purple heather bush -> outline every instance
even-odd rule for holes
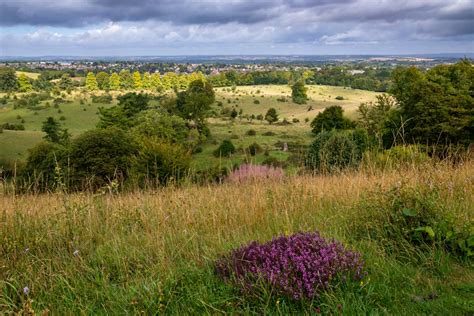
[[[284,172],[282,168],[277,168],[265,165],[261,165],[243,164],[237,169],[233,171],[229,174],[228,179],[231,182],[236,182],[238,183],[260,179],[282,179],[284,176]]]
[[[216,262],[216,273],[226,281],[233,283],[245,292],[257,291],[262,286],[271,287],[276,293],[298,300],[317,298],[321,292],[330,288],[338,282],[347,282],[360,280],[365,276],[364,264],[360,254],[346,249],[341,243],[333,240],[328,241],[322,237],[317,233],[299,233],[289,236],[281,236],[263,244],[254,241],[247,245],[233,251]]]

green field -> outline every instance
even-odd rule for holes
[[[252,115],[265,114],[270,107],[276,108],[281,120],[286,119],[290,122],[295,118],[301,122],[283,126],[279,125],[270,125],[264,121],[237,119],[233,121],[220,118],[209,118],[212,137],[202,145],[203,152],[195,155],[194,164],[195,169],[202,169],[220,163],[225,165],[249,159],[244,151],[251,143],[256,142],[273,157],[282,160],[288,158],[288,153],[281,150],[280,146],[274,146],[278,142],[282,142],[308,144],[311,139],[309,123],[305,123],[305,118],[312,120],[320,110],[331,105],[340,105],[345,109],[348,116],[354,117],[356,109],[360,103],[374,100],[376,93],[339,87],[321,86],[308,86],[308,95],[310,99],[306,105],[299,105],[291,102],[291,91],[289,86],[283,85],[269,85],[265,86],[247,86],[237,87],[234,92],[227,88],[216,88],[216,103],[213,107],[218,114],[222,109],[235,107],[238,112],[241,108],[244,114]],[[0,159],[16,160],[25,158],[27,150],[42,139],[41,124],[50,116],[56,118],[74,136],[94,127],[98,120],[98,108],[112,105],[94,104],[85,94],[73,93],[67,97],[68,103],[61,104],[58,109],[52,106],[42,110],[14,109],[10,103],[0,108],[0,124],[7,123],[23,123],[26,131],[5,131],[0,134]],[[231,138],[236,147],[242,149],[231,159],[220,159],[212,157],[212,153],[223,139]],[[251,129],[257,131],[257,136],[248,136],[244,134]],[[251,158],[260,161],[264,159],[263,153]],[[275,136],[263,136],[262,134],[269,131],[275,132]],[[276,100],[285,96],[288,102],[280,102]],[[85,103],[80,105],[79,98],[87,98]],[[338,101],[334,98],[341,95],[345,100]],[[216,106],[219,101],[223,103],[222,107]],[[255,104],[255,100],[259,100],[259,104]]]

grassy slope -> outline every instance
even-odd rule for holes
[[[212,153],[222,140],[234,135],[240,137],[232,140],[237,147],[245,148],[254,141],[258,142],[262,147],[270,149],[270,155],[282,159],[289,155],[274,147],[277,141],[308,143],[311,139],[309,123],[304,123],[304,118],[312,119],[320,110],[330,105],[338,104],[346,108],[348,116],[353,116],[359,103],[374,100],[376,93],[367,91],[325,86],[308,86],[308,93],[311,100],[305,105],[298,105],[291,102],[277,102],[277,98],[285,96],[290,100],[291,91],[287,85],[270,85],[268,86],[252,86],[238,87],[235,92],[227,92],[226,88],[216,88],[217,101],[222,101],[225,107],[236,106],[237,110],[243,109],[243,114],[265,114],[270,107],[275,107],[280,114],[281,119],[286,118],[291,121],[294,117],[300,119],[300,123],[284,126],[271,126],[266,123],[255,121],[250,124],[247,120],[233,122],[216,119],[210,119],[210,126],[214,138],[203,145],[203,152],[196,156],[193,165],[196,169],[204,169],[219,163],[219,159],[213,157]],[[23,118],[26,132],[10,132],[0,133],[0,159],[24,159],[29,148],[42,138],[41,125],[49,115],[59,119],[62,115],[67,119],[61,122],[72,134],[76,135],[95,126],[98,120],[97,113],[97,108],[104,105],[87,103],[82,105],[78,101],[80,93],[74,93],[69,98],[73,102],[60,105],[61,114],[54,106],[44,110],[35,111],[24,109],[13,109],[11,105],[6,107],[0,107],[0,123],[20,123]],[[234,158],[221,160],[222,165],[226,165],[246,160],[246,154],[237,154]],[[245,132],[250,129],[254,129],[258,131],[257,137],[246,137]],[[264,131],[276,131],[276,136],[260,136]],[[333,99],[338,95],[343,96],[346,100],[340,101]],[[266,158],[262,155],[258,155],[255,159],[260,161]],[[217,112],[221,110],[219,106],[214,106]],[[254,104],[254,100],[259,100],[261,104]],[[229,98],[232,103],[226,103]],[[307,111],[310,106],[314,109]]]
[[[253,313],[262,314],[314,313],[316,305],[325,314],[346,314],[350,315],[375,314],[413,315],[417,314],[466,315],[474,313],[474,270],[450,259],[440,252],[420,254],[421,263],[412,258],[398,258],[385,253],[380,242],[356,240],[351,230],[352,220],[366,210],[355,207],[367,192],[380,188],[387,189],[405,179],[407,186],[415,188],[424,184],[439,185],[441,202],[459,222],[472,222],[474,197],[473,190],[474,164],[470,162],[456,169],[449,166],[428,167],[419,169],[371,174],[362,172],[337,176],[295,177],[283,182],[273,181],[240,185],[227,184],[207,187],[193,186],[179,188],[167,188],[157,191],[115,195],[59,194],[28,196],[0,196],[0,207],[3,211],[0,253],[0,306],[6,313],[24,308],[28,302],[21,293],[24,286],[28,286],[35,311],[39,313],[48,309],[54,314],[97,314],[154,313],[177,314]],[[297,305],[272,295],[255,298],[240,294],[214,276],[211,265],[219,255],[252,240],[266,241],[277,235],[318,229],[324,236],[333,237],[363,253],[369,273],[364,283],[323,295],[320,300]],[[422,299],[435,292],[435,299]]]

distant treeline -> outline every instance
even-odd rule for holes
[[[352,74],[349,69],[342,67],[327,67],[323,69],[299,71],[261,71],[241,72],[231,71],[209,76],[210,82],[216,87],[239,85],[255,85],[278,84],[289,84],[298,80],[304,78],[307,84],[317,84],[350,87],[356,89],[360,89],[381,92],[386,92],[390,86],[391,69],[387,68],[379,69],[366,68],[357,73]]]

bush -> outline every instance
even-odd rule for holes
[[[416,145],[400,145],[391,148],[382,152],[375,153],[366,155],[365,159],[365,164],[373,166],[382,169],[389,168],[400,168],[417,166],[421,166],[430,161],[430,156],[422,150],[420,146]]]
[[[257,133],[255,130],[251,129],[247,131],[246,134],[248,136],[255,136]]]
[[[265,132],[261,135],[266,136],[274,136],[277,134],[271,131],[266,131],[268,132]]]
[[[343,115],[344,110],[339,106],[330,106],[323,111],[319,113],[311,123],[312,131],[315,135],[323,131],[327,131],[335,129],[338,130],[350,129],[355,127],[355,124]]]
[[[103,94],[105,95],[92,95],[91,99],[92,101],[92,103],[111,104],[113,99],[111,95],[107,94]]]
[[[261,152],[262,148],[261,147],[258,143],[254,142],[248,147],[248,151],[251,156],[255,156],[256,155],[260,152]]]
[[[99,129],[88,131],[82,134],[73,141],[71,145],[70,158],[70,163],[73,169],[73,178],[75,186],[82,189],[86,186],[96,189],[110,183],[113,179],[121,180],[126,179],[131,165],[132,157],[137,151],[137,147],[133,139],[122,130],[115,128],[109,128],[107,129]]]
[[[292,121],[294,123],[298,123],[301,121],[297,118],[293,118]]]
[[[25,130],[25,128],[23,124],[9,123],[3,123],[5,124],[1,125],[1,128],[5,130],[14,130],[21,131]]]
[[[133,160],[132,169],[133,175],[137,177],[140,185],[148,184],[157,185],[165,184],[171,181],[178,181],[183,178],[188,174],[191,158],[189,151],[179,145],[164,142],[157,139],[144,139],[140,147],[139,152]]]
[[[310,146],[306,159],[306,166],[311,169],[323,172],[328,172],[339,171],[343,169],[357,166],[361,160],[364,152],[365,152],[368,146],[368,137],[365,130],[345,131],[338,131],[334,130],[329,132],[322,132],[318,134],[313,142]]]
[[[231,141],[229,140],[224,140],[220,145],[214,152],[214,156],[217,157],[228,157],[232,155],[236,151],[235,147]]]
[[[263,244],[253,241],[248,245],[235,250],[217,261],[215,267],[217,274],[227,282],[231,282],[242,291],[260,294],[259,292],[267,290],[275,291],[277,295],[282,295],[294,300],[310,300],[317,297],[323,292],[341,283],[351,282],[362,279],[365,274],[363,268],[364,264],[360,254],[348,250],[341,244],[335,240],[327,241],[317,233],[298,233],[290,236],[281,236]]]
[[[254,100],[253,103],[256,104],[260,104],[260,101],[258,100]]]
[[[344,97],[340,96],[336,96],[335,99],[338,100],[344,100]]]
[[[25,168],[24,181],[35,190],[42,191],[46,191],[55,189],[59,185],[61,184],[61,179],[64,175],[65,169],[64,167],[67,163],[67,149],[63,146],[49,142],[42,142],[28,150],[28,155]]]

